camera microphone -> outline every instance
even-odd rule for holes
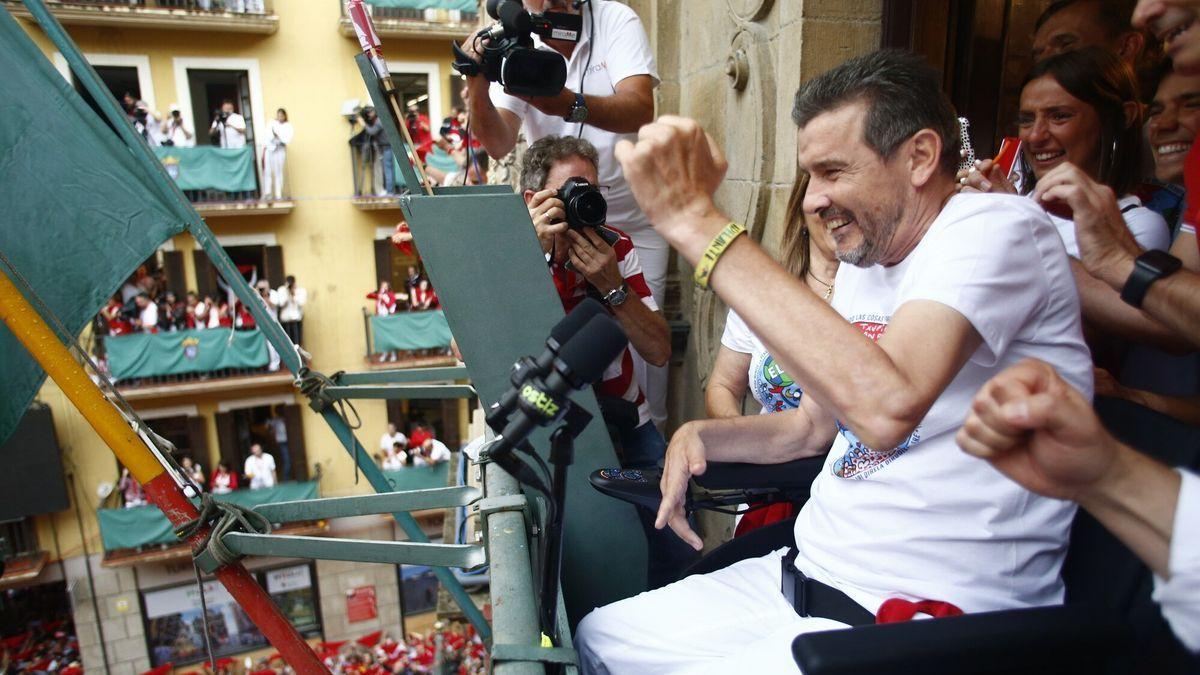
[[[524,442],[535,428],[551,424],[563,418],[571,406],[568,395],[597,381],[608,367],[628,345],[628,338],[616,320],[605,314],[594,315],[559,351],[548,374],[543,377],[532,377],[517,388],[517,404],[513,418],[503,428],[489,452],[493,456],[506,454]]]
[[[521,385],[529,379],[547,375],[560,351],[593,317],[607,313],[603,305],[593,298],[586,298],[553,327],[546,342],[544,352],[535,359],[525,356],[514,363],[510,377],[513,388],[504,394],[499,401],[490,408],[485,422],[495,431],[499,433],[516,407]]]

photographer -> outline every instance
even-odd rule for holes
[[[421,113],[416,104],[408,106],[405,119],[405,123],[411,138],[420,158],[424,161],[426,154],[431,151],[434,143],[430,121],[428,115]]]
[[[372,152],[373,162],[372,174],[375,194],[381,196],[394,193],[395,177],[394,171],[395,163],[392,147],[374,108],[368,105],[362,109],[360,113]]]
[[[612,228],[581,227],[573,223],[561,190],[565,183],[582,178],[595,185],[599,161],[596,150],[588,141],[572,137],[547,136],[530,145],[522,161],[521,189],[563,306],[568,312],[589,295],[604,302],[629,336],[630,344],[649,364],[664,365],[671,355],[668,327],[644,279],[636,250],[627,236]],[[607,423],[616,428],[622,449],[622,466],[626,468],[654,467],[663,457],[667,444],[651,420],[648,403],[634,375],[632,352],[627,350],[605,371],[603,380],[596,388]],[[639,511],[651,540],[650,587],[659,587],[674,580],[678,572],[694,556],[685,544],[673,534],[651,528],[649,512]],[[603,236],[616,238],[613,246]]]
[[[220,109],[215,115],[210,130],[216,144],[222,148],[241,148],[246,146],[246,123],[244,118],[236,112],[234,102],[229,99],[224,99]]]
[[[639,17],[628,6],[609,0],[591,0],[578,5],[568,0],[523,0],[523,7],[530,12],[556,12],[581,15],[583,28],[579,42],[533,37],[535,47],[555,51],[567,60],[567,86],[555,97],[527,97],[508,94],[498,82],[490,85],[483,75],[467,76],[467,101],[471,135],[479,140],[491,158],[502,158],[514,148],[520,130],[530,144],[549,135],[573,136],[588,140],[599,152],[599,184],[608,187],[606,196],[612,221],[618,223],[636,246],[647,284],[659,304],[663,301],[670,247],[654,230],[638,206],[618,163],[613,158],[613,148],[620,139],[634,140],[637,130],[654,118],[653,90],[659,81],[650,43]],[[666,367],[650,371],[648,393],[655,422],[665,421]],[[478,63],[488,40],[470,36],[460,45],[464,53]]]
[[[134,109],[132,116],[134,131],[143,138],[150,147],[158,147],[161,143],[159,132],[161,124],[156,114],[151,113],[147,104],[139,101]]]
[[[169,109],[169,116],[162,121],[161,131],[164,139],[163,144],[178,147],[193,147],[195,143],[194,134],[186,128],[178,104],[172,103]]]

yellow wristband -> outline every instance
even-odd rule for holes
[[[737,222],[730,222],[714,237],[701,257],[694,271],[694,284],[703,291],[708,289],[711,275],[719,259],[738,236],[746,233],[745,227]]]

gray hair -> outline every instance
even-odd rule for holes
[[[937,72],[918,57],[910,53],[896,50],[880,50],[853,58],[801,85],[795,97],[793,120],[801,129],[817,116],[853,102],[864,101],[868,107],[863,133],[865,143],[886,161],[908,139],[923,129],[931,129],[940,136],[943,144],[939,164],[944,171],[952,174],[958,169],[960,145],[959,125],[952,105],[941,89]]]
[[[595,146],[585,139],[569,136],[555,136],[551,135],[540,139],[530,145],[523,156],[520,183],[520,191],[530,190],[539,191],[545,188],[548,176],[554,164],[572,157],[579,157],[591,163],[598,170],[599,156]]]

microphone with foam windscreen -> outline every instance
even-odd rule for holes
[[[595,316],[607,313],[603,305],[593,298],[586,298],[553,327],[546,342],[544,351],[535,359],[525,356],[514,363],[510,376],[510,381],[513,387],[501,397],[499,401],[490,408],[485,421],[497,434],[501,431],[515,408],[521,385],[531,377],[542,377],[549,373],[554,360],[563,346]]]
[[[608,366],[618,357],[628,344],[628,339],[618,322],[605,313],[595,315],[558,350],[548,373],[543,376],[532,377],[516,387],[516,405],[511,419],[503,428],[489,452],[493,456],[506,453],[524,442],[535,428],[552,424],[564,417],[571,405],[567,395],[599,380]]]

